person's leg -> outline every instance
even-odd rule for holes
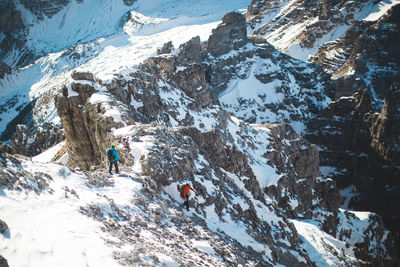
[[[189,212],[189,197],[187,194],[186,198],[186,202],[185,200],[186,206],[186,208]]]
[[[110,175],[112,172],[112,168],[113,162],[111,161],[109,161],[109,171]]]
[[[114,162],[115,166],[115,168],[117,175],[119,172],[118,165],[118,161],[116,161]]]

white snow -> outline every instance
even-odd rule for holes
[[[315,221],[299,220],[295,220],[291,219],[291,220],[300,236],[301,240],[304,242],[301,246],[305,249],[312,260],[318,267],[333,266],[348,266],[349,263],[347,262],[340,261],[338,257],[334,257],[331,253],[336,253],[351,262],[355,260],[354,252],[350,249],[346,248],[346,243],[337,239],[326,233],[320,230]]]
[[[54,157],[59,150],[65,145],[65,141],[63,141],[46,150],[40,154],[31,158],[33,162],[45,163],[49,163]]]
[[[68,168],[50,163],[44,164],[25,162],[23,167],[34,172],[39,171],[53,176],[50,186],[55,192],[37,194],[33,192],[22,193],[18,191],[11,191],[6,189],[0,190],[0,213],[9,226],[9,231],[7,235],[0,235],[0,252],[7,259],[10,266],[118,266],[118,263],[113,260],[111,248],[105,244],[103,238],[110,238],[99,228],[101,224],[78,212],[79,208],[88,204],[97,204],[107,209],[107,202],[102,202],[97,193],[106,195],[115,199],[117,205],[127,205],[132,197],[132,194],[141,188],[129,178],[121,178],[115,179],[115,186],[102,188],[97,190],[88,188],[84,183],[85,179],[78,173],[71,172]],[[79,194],[78,198],[64,190],[65,186]]]
[[[331,166],[319,166],[320,171],[323,176],[326,177],[331,177],[335,175],[338,175],[346,173],[347,169],[344,169],[338,170],[337,167]]]
[[[391,7],[400,3],[400,0],[391,0],[377,1],[373,1],[371,0],[365,5],[363,9],[362,9],[356,14],[355,19],[359,20],[372,21],[376,21],[382,17]]]
[[[207,240],[193,240],[192,242],[194,246],[200,250],[204,251],[205,252],[210,255],[215,256],[213,257],[218,257],[215,251]]]
[[[240,100],[250,100],[260,98],[258,97],[262,95],[266,95],[265,103],[281,103],[284,97],[282,93],[277,93],[275,89],[282,85],[279,80],[275,80],[270,83],[266,84],[260,82],[254,75],[254,67],[250,72],[249,77],[243,80],[234,80],[229,83],[228,87],[219,97],[219,99],[224,106],[229,106],[238,105]]]
[[[235,239],[244,246],[249,246],[255,250],[259,252],[263,252],[271,259],[272,252],[269,247],[258,242],[246,232],[246,227],[241,225],[240,223],[236,223],[232,221],[229,215],[224,216],[224,221],[220,221],[219,217],[215,212],[215,205],[213,204],[205,208],[207,216],[207,223],[208,227],[215,232],[225,233]]]
[[[321,45],[325,43],[345,36],[346,33],[350,26],[344,24],[340,24],[317,40],[316,41],[311,48],[302,47],[296,42],[286,49],[282,46],[276,46],[280,49],[291,56],[295,58],[299,59],[303,61],[308,61],[310,56],[315,55]],[[294,32],[287,32],[286,35],[294,34]]]

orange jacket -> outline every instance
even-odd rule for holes
[[[187,184],[183,185],[182,192],[182,193],[183,198],[187,198],[186,197],[190,192],[190,190],[195,191],[190,185],[185,185]]]

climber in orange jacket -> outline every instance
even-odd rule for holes
[[[185,201],[183,204],[186,205],[186,208],[189,212],[189,202],[190,190],[197,192],[191,186],[189,183],[185,183],[181,188],[181,197],[186,200]]]

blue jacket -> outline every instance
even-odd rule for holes
[[[114,155],[114,160],[112,160],[112,162],[119,161],[120,161],[117,150],[116,151],[115,147],[110,147],[112,148],[108,149],[106,153],[107,156],[107,158],[109,153],[113,153]]]

